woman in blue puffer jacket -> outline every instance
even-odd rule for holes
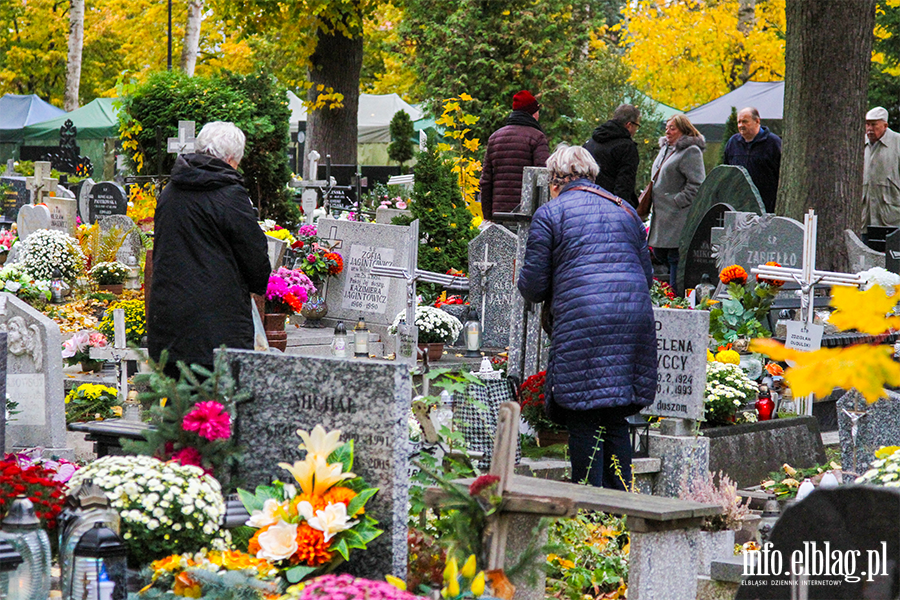
[[[631,484],[631,447],[626,417],[653,403],[656,389],[656,335],[649,290],[653,280],[645,229],[630,205],[593,183],[599,167],[585,148],[560,146],[547,162],[552,200],[537,210],[531,223],[518,289],[529,302],[550,302],[552,325],[550,357],[546,383],[567,424],[573,481],[615,489],[624,489]]]

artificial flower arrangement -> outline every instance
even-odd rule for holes
[[[0,462],[0,515],[5,516],[12,502],[20,495],[24,495],[30,499],[34,505],[36,515],[41,521],[42,528],[51,531],[56,528],[56,519],[63,508],[65,499],[64,486],[66,481],[78,467],[67,461],[53,461],[50,465],[40,461],[27,454],[7,454]]]
[[[418,340],[419,344],[434,343],[451,343],[456,340],[463,328],[461,321],[447,312],[432,306],[420,305],[415,308],[415,324],[418,330]],[[395,335],[400,322],[405,319],[406,311],[404,310],[397,314],[389,330],[390,334]]]
[[[665,308],[689,309],[690,307],[687,299],[677,297],[671,285],[658,279],[654,278],[652,287],[650,291],[651,295],[651,301],[654,306]]]
[[[130,564],[137,565],[168,556],[173,553],[197,552],[203,548],[226,549],[229,534],[220,530],[219,524],[225,512],[225,504],[219,482],[198,467],[163,461],[147,456],[106,456],[95,461],[77,471],[69,482],[69,491],[89,479],[100,487],[110,500],[112,508],[118,512],[121,520],[120,532],[127,549]]]
[[[750,380],[739,364],[715,361],[707,362],[707,381],[705,391],[705,419],[710,425],[717,426],[734,424],[736,420],[736,414],[739,407],[744,404],[755,400],[759,389],[754,381]]]
[[[435,309],[445,305],[462,305],[469,304],[459,295],[450,295],[448,296],[446,291],[443,291],[440,296],[439,295],[434,304]]]
[[[330,276],[335,276],[342,272],[344,264],[342,256],[317,242],[304,246],[302,251],[294,266],[299,269],[312,280],[317,281],[321,281]]]
[[[0,231],[0,253],[9,251],[18,239],[14,224],[12,228],[6,230]]]
[[[99,285],[113,285],[122,284],[125,280],[128,274],[128,267],[116,261],[110,262],[101,262],[94,265],[89,272],[92,279]]]
[[[870,469],[854,481],[858,484],[865,484],[889,487],[900,487],[900,446],[887,446],[881,447],[874,452],[876,460],[870,462]]]
[[[51,297],[50,288],[50,281],[41,279],[36,280],[28,273],[23,268],[19,263],[14,265],[7,265],[0,269],[0,290],[17,295],[20,298],[26,301],[40,300],[49,301]]]
[[[295,241],[291,245],[292,249],[301,250],[318,242],[317,225],[307,224],[299,227]]]
[[[142,346],[143,339],[146,333],[145,303],[143,299],[135,299],[118,301],[108,307],[97,329],[109,339],[114,339],[114,322],[113,311],[118,308],[124,309],[125,313],[126,339],[128,344]]]
[[[312,580],[291,586],[279,600],[312,600],[316,599],[333,600],[426,600],[422,597],[416,596],[403,590],[395,584],[355,577],[348,574],[335,575],[327,574],[316,578]]]
[[[542,371],[527,378],[520,388],[519,393],[519,400],[521,408],[521,417],[531,428],[534,432],[549,431],[555,432],[564,431],[564,427],[550,420],[547,416],[545,410],[545,393],[546,371]]]
[[[306,451],[305,460],[278,464],[292,474],[300,488],[299,494],[294,486],[275,481],[272,485],[258,486],[254,492],[238,489],[242,503],[251,515],[247,525],[258,529],[248,543],[248,552],[278,566],[289,583],[294,583],[331,571],[342,562],[349,560],[351,548],[365,550],[368,544],[382,533],[375,519],[365,513],[365,504],[379,489],[369,487],[363,479],[350,472],[354,459],[354,441],[341,443],[339,430],[327,432],[318,424],[312,431],[298,430],[298,434],[303,441],[298,448]]]
[[[404,210],[408,208],[408,199],[398,196],[391,198],[383,198],[380,202],[380,208],[392,208],[400,210]]]
[[[108,344],[107,337],[102,333],[83,330],[76,333],[62,344],[62,358],[67,365],[72,366],[85,361],[92,361],[90,354],[90,348],[105,348]]]
[[[277,569],[267,561],[236,550],[219,551],[204,549],[196,553],[176,554],[154,561],[149,567],[151,583],[140,591],[140,597],[145,600],[160,600],[173,597],[202,598],[209,600],[242,598],[246,600],[268,600],[277,596],[282,586]]]
[[[289,230],[277,225],[274,220],[267,219],[259,223],[266,235],[288,242],[287,243],[290,247],[296,240]]]
[[[728,286],[728,298],[710,311],[710,333],[719,343],[733,343],[739,338],[754,338],[769,337],[770,333],[762,324],[769,312],[776,295],[785,282],[758,277],[755,285],[748,284],[748,274],[740,265],[732,265],[722,270],[719,276],[720,281]],[[776,262],[766,262],[770,266],[782,266]]]
[[[311,280],[299,269],[289,269],[281,267],[270,275],[266,293],[266,313],[284,313],[288,314],[300,312],[303,303],[307,301],[309,295],[317,291]]]
[[[64,232],[48,229],[41,229],[32,233],[26,240],[22,241],[22,247],[20,255],[20,262],[25,272],[35,279],[53,280],[54,271],[58,269],[63,279],[73,281],[81,275],[85,264],[85,258],[76,239]]]
[[[799,487],[804,480],[809,479],[814,485],[818,486],[822,479],[829,470],[833,474],[841,472],[841,466],[833,460],[828,463],[805,468],[795,468],[787,463],[783,464],[781,470],[769,473],[767,480],[762,482],[761,486],[766,492],[773,493],[778,500],[795,498]]]
[[[118,401],[118,389],[98,384],[87,383],[72,389],[65,397],[66,411],[66,422],[68,423],[107,419],[122,416],[122,408]]]

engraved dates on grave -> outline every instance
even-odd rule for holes
[[[343,290],[342,299],[342,308],[356,310],[371,313],[384,314],[387,307],[389,291],[392,279],[386,277],[372,276],[370,272],[372,267],[378,265],[394,266],[394,249],[358,244],[351,244],[350,251],[346,260],[347,280]]]
[[[657,389],[654,403],[643,410],[642,414],[697,420],[702,417],[706,377],[706,349],[709,327],[709,312],[701,310],[685,310],[654,308],[654,314],[657,342]]]
[[[94,185],[90,190],[88,194],[88,201],[89,219],[90,223],[94,223],[101,218],[113,215],[124,215],[127,211],[127,195],[124,189],[114,182],[101,182]]]

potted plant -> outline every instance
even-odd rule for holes
[[[69,423],[108,419],[122,416],[122,408],[118,401],[118,391],[114,388],[98,384],[87,383],[72,389],[65,397],[66,411],[66,422]]]
[[[771,308],[773,301],[784,282],[757,277],[755,284],[748,282],[748,275],[745,269],[738,265],[731,265],[722,270],[719,276],[720,281],[727,286],[728,298],[710,311],[710,334],[720,343],[734,343],[740,340],[767,337],[771,335],[763,324]],[[776,262],[766,262],[770,266],[782,266]]]
[[[443,310],[432,306],[418,305],[415,310],[415,324],[418,330],[418,345],[421,350],[428,353],[429,360],[435,361],[441,358],[445,344],[451,343],[456,340],[462,330],[463,326],[460,320]],[[401,320],[405,320],[406,310],[397,314],[389,330],[390,334],[395,335]]]
[[[308,277],[299,270],[293,270],[282,267],[270,275],[265,298],[264,326],[269,344],[283,351],[286,347],[287,334],[284,330],[285,321],[288,315],[300,312],[309,296],[317,290]]]
[[[119,295],[123,292],[123,284],[129,272],[127,266],[115,261],[113,262],[102,262],[98,263],[91,269],[89,273],[91,277],[98,285],[100,290]]]
[[[723,507],[724,512],[718,515],[705,517],[701,528],[697,550],[698,556],[699,574],[709,576],[712,560],[733,556],[735,531],[742,528],[744,517],[749,514],[749,498],[744,503],[737,493],[737,485],[725,474],[718,472],[718,485],[714,476],[707,471],[687,484],[683,481],[679,496],[682,500],[690,500],[707,504],[716,504]]]
[[[568,433],[564,427],[550,420],[545,413],[545,395],[546,371],[542,371],[527,378],[520,388],[519,393],[519,400],[521,407],[521,417],[531,428],[536,434],[536,439],[538,447],[547,447],[555,444],[568,443]]]
[[[63,343],[62,348],[62,356],[67,365],[71,366],[80,363],[83,371],[88,372],[99,372],[103,366],[104,360],[99,360],[91,359],[90,354],[90,348],[94,347],[99,348],[107,347],[108,341],[105,335],[101,333],[82,330],[74,335]]]
[[[756,400],[758,389],[757,385],[749,378],[738,364],[722,362],[714,360],[707,363],[707,380],[705,392],[705,419],[708,426],[725,426],[734,424],[738,421],[737,416],[738,409],[745,403]]]

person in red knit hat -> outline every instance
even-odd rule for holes
[[[526,166],[545,166],[549,153],[548,141],[538,122],[540,105],[530,91],[522,90],[513,96],[512,106],[513,110],[503,127],[493,133],[488,140],[480,183],[482,212],[486,220],[493,220],[494,212],[509,212],[520,204],[523,171]]]

